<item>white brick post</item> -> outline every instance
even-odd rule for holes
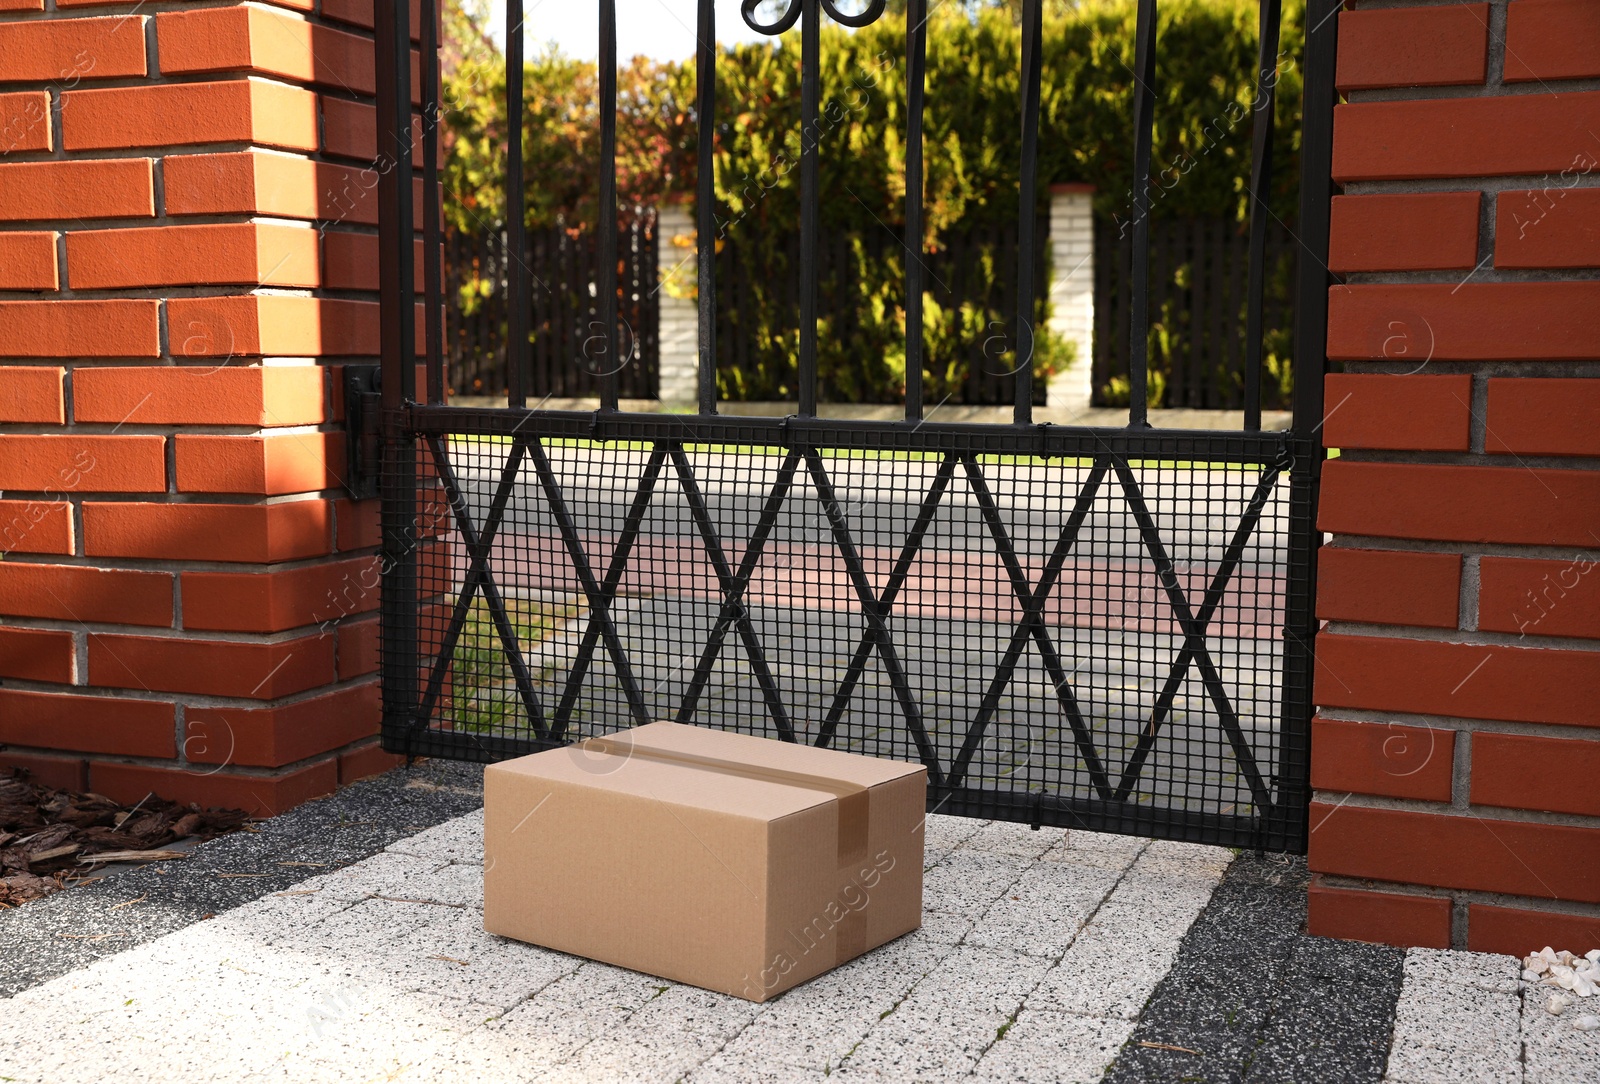
[[[693,404],[697,398],[698,330],[698,305],[694,289],[697,279],[695,227],[688,200],[684,198],[670,198],[658,211],[656,234],[659,275],[663,285],[659,295],[659,372],[658,397],[664,405],[681,406]]]
[[[1049,329],[1075,345],[1073,365],[1049,378],[1046,401],[1049,408],[1080,411],[1089,409],[1092,384],[1095,258],[1092,204],[1094,187],[1084,184],[1060,184],[1052,186],[1050,208],[1051,277],[1048,294],[1050,307]]]

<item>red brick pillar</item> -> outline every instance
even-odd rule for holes
[[[29,766],[44,780],[134,801],[149,791],[180,800],[276,812],[394,762],[376,748],[376,508],[346,499],[340,366],[374,360],[377,343],[372,0],[295,0],[216,7],[160,2],[105,16],[84,0],[0,0],[0,551],[0,763]]]
[[[1600,945],[1600,386],[1600,35],[1600,5],[1590,0],[1504,0],[1348,9],[1341,15],[1339,82],[1347,97],[1335,119],[1332,267],[1345,281],[1330,294],[1329,356],[1346,364],[1326,383],[1326,444],[1342,452],[1326,469],[1319,522],[1333,540],[1322,552],[1318,606],[1328,624],[1318,643],[1313,769],[1311,932],[1392,943],[1522,953],[1548,944],[1583,951]]]

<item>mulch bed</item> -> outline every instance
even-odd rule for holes
[[[130,808],[98,794],[62,791],[33,782],[25,769],[12,769],[0,777],[0,909],[11,908],[64,889],[107,862],[155,860],[174,856],[151,853],[172,843],[192,838],[204,841],[242,828],[250,818],[242,810],[203,810],[149,796]]]

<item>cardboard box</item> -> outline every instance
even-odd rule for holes
[[[920,926],[926,774],[921,766],[703,728],[663,722],[490,766],[485,771],[485,929],[490,932],[756,1001],[765,1000]]]

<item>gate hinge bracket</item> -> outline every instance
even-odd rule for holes
[[[342,370],[347,446],[345,488],[353,499],[369,499],[377,496],[381,458],[381,368],[378,364],[345,365]]]

